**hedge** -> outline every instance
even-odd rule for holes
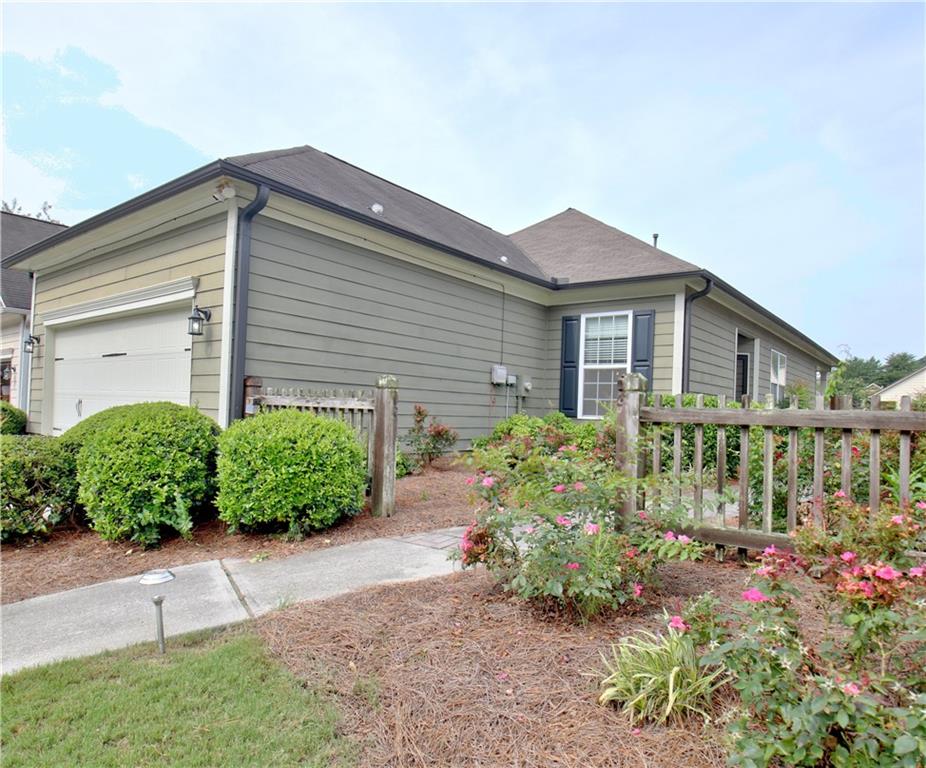
[[[19,435],[24,434],[27,423],[27,415],[25,412],[6,401],[0,400],[0,434],[11,435]]]
[[[218,428],[212,420],[192,407],[160,402],[116,407],[95,415],[96,422],[82,428],[77,435],[69,434],[70,443],[82,443],[77,456],[78,498],[85,509],[92,528],[107,540],[130,539],[145,546],[157,544],[165,529],[173,529],[188,538],[193,524],[193,512],[212,496]]]
[[[219,443],[218,474],[219,491],[217,501],[220,517],[233,531],[242,526],[251,527],[267,524],[286,525],[290,534],[296,536],[329,526],[345,514],[353,514],[361,509],[366,481],[365,453],[351,428],[345,423],[294,410],[277,410],[235,422],[220,436]]]
[[[72,457],[63,447],[58,437],[1,435],[0,440],[0,453],[2,457],[0,464],[0,540],[7,541],[22,537],[32,537],[47,534],[55,524],[74,514],[77,506],[77,486]]]

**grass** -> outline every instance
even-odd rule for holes
[[[260,639],[246,630],[239,629],[216,633],[200,633],[170,641],[167,655],[160,656],[152,644],[22,671],[2,678],[2,767],[6,768],[53,765],[107,767],[180,766],[187,768],[224,766],[342,766],[352,764],[350,744],[336,733],[337,716],[333,705],[317,692],[305,687],[269,657]]]

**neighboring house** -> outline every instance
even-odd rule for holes
[[[369,388],[381,373],[395,374],[400,384],[400,429],[409,426],[414,403],[419,402],[469,440],[517,407],[537,415],[557,408],[577,418],[595,418],[615,396],[615,373],[631,369],[645,374],[657,392],[693,391],[762,397],[797,382],[822,385],[836,358],[797,330],[709,272],[571,209],[508,237],[428,199],[308,146],[221,159],[90,219],[7,259],[5,265],[36,272],[35,334],[41,338],[33,362],[30,429],[56,435],[86,415],[114,403],[161,399],[192,403],[224,425],[242,414],[244,376],[259,376],[268,387]],[[188,319],[196,305],[208,315],[202,335],[188,335]]]
[[[892,402],[899,403],[903,396],[909,396],[912,398],[920,394],[926,394],[926,365],[924,367],[907,375],[895,382],[877,390],[874,394],[878,394],[882,402]]]
[[[32,281],[28,274],[17,270],[3,269],[0,273],[0,398],[21,408],[26,409],[28,387],[21,384],[28,381],[28,366],[23,365],[23,346],[29,335],[29,313],[31,305]],[[0,215],[0,250],[4,259],[20,250],[64,229],[63,225],[3,211]]]

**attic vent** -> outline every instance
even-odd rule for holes
[[[384,213],[384,208],[382,204],[378,203],[373,203],[370,207],[370,209],[374,214],[381,215]]]
[[[503,263],[507,263],[508,261],[508,257],[504,255],[503,254],[500,258],[500,259]]]

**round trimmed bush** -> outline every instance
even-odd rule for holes
[[[25,433],[27,422],[27,414],[23,411],[10,404],[9,402],[0,400],[0,434],[13,435],[20,435]]]
[[[78,498],[85,509],[92,528],[107,540],[130,539],[145,546],[156,545],[165,529],[173,529],[188,538],[193,524],[192,512],[210,498],[215,467],[218,427],[214,421],[194,408],[165,402],[119,406],[97,420],[97,429],[91,433],[85,427],[80,437],[82,445],[77,456]]]
[[[0,540],[7,541],[22,537],[33,537],[47,534],[54,525],[73,514],[77,505],[77,486],[72,457],[62,446],[59,438],[28,435],[1,435],[0,440],[0,453],[2,457],[0,464]]]
[[[351,428],[345,423],[294,410],[278,410],[235,422],[219,438],[218,478],[219,490],[217,501],[219,516],[233,530],[265,524],[286,524],[292,536],[330,526],[343,515],[356,513],[361,508],[366,481],[365,453]]]

